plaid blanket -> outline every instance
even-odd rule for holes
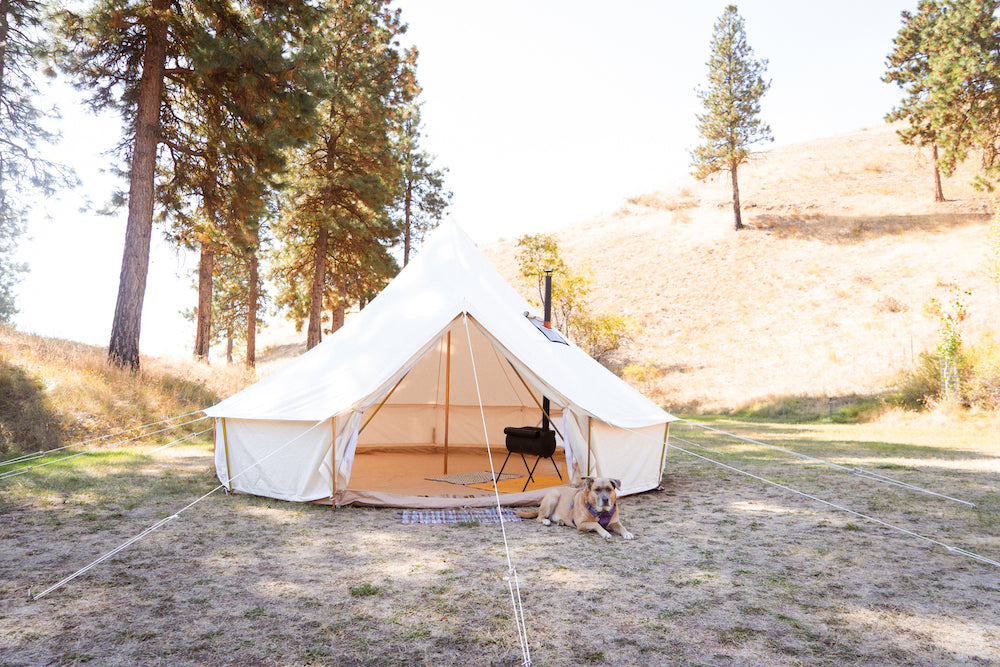
[[[487,509],[458,509],[436,510],[400,510],[397,516],[399,522],[405,524],[428,524],[483,523],[499,523],[500,519],[496,507]],[[514,510],[508,509],[503,509],[502,519],[506,522],[521,521],[520,517],[515,514]]]

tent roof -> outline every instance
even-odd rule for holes
[[[374,300],[323,342],[269,376],[205,411],[209,416],[263,420],[320,421],[353,410],[363,410],[381,398],[434,345],[457,317],[469,316],[469,327],[476,326],[518,370],[534,381],[554,402],[617,426],[635,428],[672,421],[672,417],[575,346],[550,342],[524,314],[535,310],[501,276],[457,225],[448,221],[434,231],[418,254]]]

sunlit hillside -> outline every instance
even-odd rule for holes
[[[630,315],[639,333],[622,354],[631,381],[669,406],[706,409],[735,408],[786,396],[809,396],[824,399],[877,392],[936,342],[937,321],[924,313],[929,299],[950,300],[955,289],[972,289],[966,338],[971,341],[1000,321],[1000,294],[981,269],[992,208],[989,197],[971,188],[972,163],[943,184],[947,202],[934,204],[929,154],[899,143],[893,127],[884,126],[767,151],[739,173],[746,231],[734,233],[728,174],[700,184],[689,177],[624,202],[619,210],[556,232],[569,264],[593,271],[592,307]],[[515,244],[513,238],[484,249],[505,276],[516,280]]]

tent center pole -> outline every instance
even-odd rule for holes
[[[450,420],[450,389],[451,367],[451,332],[448,331],[446,341],[446,375],[445,398],[445,413],[444,436],[444,456],[443,475],[448,473],[449,424]]]

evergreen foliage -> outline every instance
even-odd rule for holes
[[[422,132],[419,104],[412,104],[404,114],[400,140],[400,152],[403,169],[402,201],[399,212],[400,224],[403,230],[403,265],[408,264],[412,247],[423,240],[425,234],[439,224],[450,201],[452,193],[444,186],[444,176],[447,170],[433,168],[434,158],[420,147]]]
[[[400,230],[391,217],[402,190],[403,173],[398,136],[403,117],[418,92],[415,74],[416,50],[401,50],[398,39],[405,29],[398,10],[391,10],[389,0],[340,0],[331,4],[320,33],[328,40],[323,46],[325,86],[320,96],[315,138],[306,146],[293,150],[291,175],[282,219],[275,226],[275,237],[282,243],[272,274],[280,291],[275,300],[300,324],[308,321],[307,348],[321,342],[323,310],[332,309],[335,326],[341,322],[347,304],[364,301],[397,271],[397,264],[388,251],[397,241]]]
[[[25,227],[25,216],[34,201],[50,196],[60,187],[73,185],[77,182],[71,170],[42,156],[38,146],[55,141],[57,134],[46,129],[44,121],[55,116],[54,111],[40,109],[35,102],[40,95],[36,79],[41,74],[51,75],[45,29],[45,5],[37,0],[4,0],[0,5],[0,324],[8,324],[17,311],[14,290],[28,266],[15,262],[13,257]]]
[[[1000,0],[921,0],[916,13],[902,12],[902,25],[894,41],[894,51],[889,55],[884,81],[897,83],[906,93],[906,98],[887,116],[891,120],[907,120],[910,126],[899,132],[904,142],[920,144],[935,143],[941,147],[940,167],[943,174],[950,175],[972,150],[982,151],[982,172],[976,179],[977,185],[991,190],[1000,175],[1000,102],[995,95],[1000,86]]]
[[[714,26],[710,58],[708,62],[709,79],[707,88],[697,90],[697,94],[706,112],[698,115],[698,131],[704,142],[692,151],[693,175],[700,181],[717,172],[728,172],[731,176],[733,194],[734,226],[737,231],[744,227],[741,218],[737,169],[750,158],[750,147],[760,142],[772,140],[770,127],[760,119],[760,101],[771,84],[763,78],[767,67],[767,60],[757,60],[747,41],[744,19],[740,16],[735,5],[728,5]]]
[[[260,219],[260,203],[272,174],[281,167],[280,145],[303,138],[292,128],[309,128],[305,118],[312,46],[308,40],[317,19],[317,8],[306,0],[276,4],[267,0],[153,0],[149,3],[127,0],[97,0],[83,12],[62,11],[62,63],[95,108],[118,110],[131,133],[121,146],[122,172],[129,176],[128,219],[118,300],[109,348],[109,361],[122,367],[139,368],[138,343],[154,205],[157,194],[167,216],[175,216],[177,237],[191,234],[212,241],[212,230],[229,225],[222,236],[253,245],[253,227]]]

